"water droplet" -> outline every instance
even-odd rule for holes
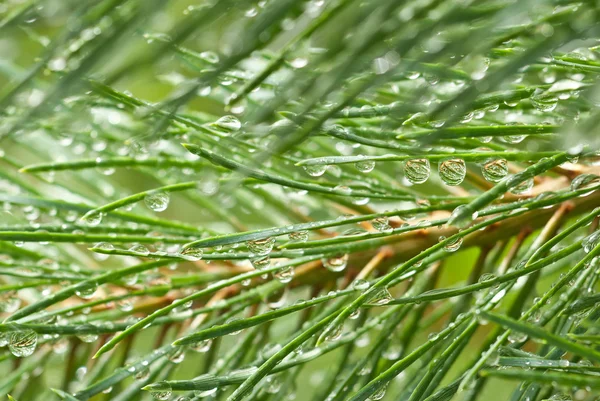
[[[82,220],[86,225],[91,226],[96,226],[100,224],[102,220],[103,216],[103,214],[98,212],[94,212],[90,213],[86,213],[82,218]]]
[[[364,291],[368,289],[370,287],[370,283],[366,280],[362,279],[357,279],[352,283],[352,287],[356,290],[360,291]]]
[[[186,260],[197,261],[201,260],[203,256],[203,250],[200,248],[191,247],[184,249],[181,253],[181,254]]]
[[[329,270],[333,272],[339,272],[345,269],[347,265],[348,259],[348,254],[341,254],[343,255],[338,255],[322,259],[323,266]]]
[[[457,238],[451,240],[447,243],[444,246],[444,250],[448,252],[454,252],[458,250],[461,246],[463,242],[463,237],[455,237]],[[446,240],[446,237],[442,236],[440,238],[440,242]]]
[[[494,182],[498,182],[508,175],[508,167],[506,159],[495,159],[485,162],[482,167],[482,174],[487,181]]]
[[[558,98],[553,95],[544,95],[543,93],[537,94],[534,93],[530,98],[531,103],[538,111],[543,112],[549,112],[553,111],[556,107],[558,103]]]
[[[89,333],[84,333],[82,334],[78,334],[77,336],[82,342],[87,343],[91,343],[95,342],[98,338],[99,337],[97,334]],[[93,326],[91,325],[84,325],[87,326]]]
[[[430,175],[430,164],[429,160],[425,159],[413,159],[405,162],[404,167],[405,176],[407,180],[413,184],[421,184],[427,181]]]
[[[259,256],[254,256],[250,258],[250,261],[254,268],[258,270],[265,269],[269,267],[270,267],[270,259],[269,255],[257,255]]]
[[[515,186],[510,190],[511,193],[516,194],[525,194],[529,192],[530,192],[534,185],[534,181],[533,178],[529,178]]]
[[[382,399],[385,395],[387,387],[385,384],[380,387],[372,394],[370,396],[368,399],[373,401],[377,401]]]
[[[273,248],[275,243],[275,239],[270,237],[266,237],[268,238],[264,238],[248,241],[246,243],[248,249],[251,253],[259,255],[267,255],[271,252]]]
[[[163,381],[155,384],[160,384],[161,389],[159,390],[150,390],[151,395],[156,399],[159,400],[166,400],[170,398],[172,394],[172,390],[170,385],[166,382]]]
[[[143,367],[138,369],[136,374],[135,374],[134,378],[138,380],[144,380],[149,377],[150,373],[150,371],[147,367]]]
[[[389,232],[393,230],[391,226],[389,224],[389,220],[387,216],[382,216],[375,218],[372,222],[372,226],[377,230],[381,232]]]
[[[167,209],[170,199],[169,194],[165,192],[153,192],[145,196],[144,201],[147,207],[152,210],[156,212],[161,212]]]
[[[209,351],[212,344],[212,340],[210,339],[206,339],[208,340],[202,340],[195,343],[191,345],[191,349],[196,352],[203,353],[207,352]]]
[[[483,273],[479,278],[478,282],[481,283],[494,280],[496,279],[496,276],[494,274],[490,273]]]
[[[369,160],[364,160],[360,161],[355,162],[355,168],[359,171],[363,173],[368,173],[370,172],[374,169],[375,165],[375,161]]]
[[[304,165],[303,168],[307,173],[308,174],[313,177],[318,177],[323,175],[329,166],[325,165]]]
[[[393,300],[392,296],[387,289],[388,288],[382,288],[377,291],[372,297],[369,301],[370,303],[378,305],[383,305],[387,304]]]
[[[287,267],[275,273],[274,276],[276,279],[285,284],[288,283],[293,279],[294,275],[294,271],[292,267]]]
[[[19,308],[21,304],[21,299],[13,292],[9,292],[4,294],[0,298],[0,312],[11,313],[16,312]]]
[[[466,175],[466,166],[464,160],[460,159],[448,159],[439,164],[439,175],[444,183],[450,186],[455,186],[460,185],[463,181]]]
[[[584,252],[589,253],[597,246],[600,244],[600,230],[599,230],[586,237],[582,240],[582,246],[584,250]]]
[[[184,349],[180,347],[181,348],[176,349],[171,353],[169,354],[168,358],[172,363],[177,364],[181,363],[184,359],[185,358],[185,354]]]
[[[527,340],[527,335],[523,333],[519,332],[511,332],[509,336],[508,337],[508,341],[511,343],[519,343],[523,342]]]
[[[300,230],[302,231],[293,232],[288,234],[289,240],[293,242],[305,242],[308,240],[309,236],[309,232],[306,230]]]
[[[213,125],[218,128],[227,132],[236,132],[241,129],[242,125],[238,118],[232,115],[227,115],[218,119]]]
[[[581,189],[583,189],[597,185],[600,183],[600,176],[593,174],[581,174],[573,179],[571,183],[571,190],[574,191]]]
[[[84,299],[90,299],[94,296],[98,286],[92,283],[89,283],[79,288],[75,291],[76,295]]]
[[[453,211],[448,221],[448,225],[453,225],[459,228],[466,227],[470,223],[477,217],[476,213],[470,214],[468,205],[458,205]]]
[[[26,357],[32,355],[37,345],[37,334],[32,330],[26,330],[24,331],[17,331],[12,333],[10,337],[9,344],[9,349],[12,354],[17,357]]]
[[[325,338],[326,341],[330,341],[332,342],[338,340],[341,336],[343,332],[343,324],[335,324],[337,325],[332,325],[328,326],[326,333]]]
[[[219,56],[215,52],[209,51],[204,51],[199,54],[199,57],[204,60],[208,62],[208,63],[215,64],[219,62]]]

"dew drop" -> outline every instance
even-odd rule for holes
[[[90,299],[94,296],[97,289],[97,285],[90,283],[76,290],[75,293],[78,296],[83,299]]]
[[[376,292],[370,300],[369,302],[373,304],[379,305],[383,305],[387,304],[393,300],[392,296],[387,289],[388,288],[382,288]]]
[[[389,220],[387,216],[381,216],[376,218],[372,221],[372,225],[377,231],[384,232],[389,232],[393,230],[391,226],[389,224]]]
[[[599,230],[586,237],[582,240],[582,246],[584,250],[585,253],[590,253],[594,248],[600,244],[600,230]]]
[[[494,274],[490,273],[485,273],[481,275],[478,281],[480,283],[491,281],[496,279],[496,277]]]
[[[132,245],[128,250],[132,252],[134,252],[143,256],[145,256],[149,255],[150,252],[149,251],[146,247],[140,244],[135,244],[137,245]]]
[[[363,279],[357,279],[352,283],[352,287],[356,290],[360,291],[364,291],[368,289],[370,285],[368,281]]]
[[[288,267],[276,272],[273,276],[280,282],[285,284],[290,282],[293,279],[294,275],[294,271],[292,267]]]
[[[405,176],[408,181],[413,184],[421,184],[427,181],[430,175],[430,164],[429,160],[425,159],[413,159],[405,161],[404,168]]]
[[[338,255],[322,259],[323,266],[329,270],[333,272],[338,272],[342,271],[346,268],[348,260],[348,254],[341,254],[343,255]]]
[[[230,115],[226,115],[218,119],[213,125],[215,127],[227,132],[236,132],[240,130],[242,126],[241,122],[234,116]]]
[[[154,398],[158,400],[166,400],[170,398],[172,394],[172,390],[170,385],[166,382],[163,381],[156,384],[160,384],[161,389],[159,390],[150,390],[150,392],[153,397]]]
[[[181,253],[181,255],[187,260],[194,261],[198,261],[202,259],[203,255],[203,250],[200,248],[199,248],[192,247],[184,249]]]
[[[523,342],[527,340],[527,335],[523,333],[519,332],[511,332],[511,333],[508,337],[508,341],[511,343],[516,344],[514,343],[519,343]]]
[[[26,330],[24,331],[17,331],[12,333],[10,337],[9,344],[9,349],[12,354],[17,357],[26,357],[32,355],[37,345],[37,334],[32,330]]]
[[[514,187],[510,190],[511,193],[519,195],[520,194],[525,194],[529,192],[530,192],[534,185],[534,181],[532,177],[520,183]]]
[[[258,255],[250,258],[250,261],[253,267],[257,270],[266,269],[270,267],[270,259],[269,255]]]
[[[530,97],[530,102],[538,111],[543,112],[549,112],[553,111],[556,107],[558,103],[558,98],[552,95],[536,94],[534,92],[534,95]]]
[[[204,353],[209,351],[211,347],[212,343],[212,339],[209,339],[205,340],[199,341],[191,345],[191,349],[196,352],[200,353]]]
[[[357,161],[355,164],[355,168],[359,171],[363,173],[368,173],[372,171],[375,167],[375,161],[369,160],[360,160],[362,161]]]
[[[264,238],[248,241],[246,243],[248,249],[251,253],[259,255],[267,255],[271,252],[273,248],[275,243],[275,239],[271,237],[266,237],[268,238]]]
[[[82,218],[82,220],[86,225],[91,226],[96,226],[100,224],[102,220],[103,216],[103,214],[98,212],[92,212],[94,213],[89,213],[85,214]]]
[[[380,400],[385,396],[387,387],[386,385],[382,385],[379,389],[377,389],[374,393],[370,395],[369,400],[376,401]]]
[[[574,191],[594,186],[600,183],[600,176],[593,174],[581,174],[573,179],[571,183],[571,190]]]
[[[170,199],[169,194],[165,192],[154,192],[145,196],[144,201],[147,207],[152,210],[156,212],[161,212],[167,209]]]
[[[14,292],[10,292],[0,296],[0,312],[11,313],[16,312],[19,308],[21,304],[21,299],[16,296]]]
[[[306,172],[308,174],[313,177],[318,177],[323,175],[329,166],[325,165],[304,165],[303,168]]]
[[[293,242],[305,242],[308,240],[309,236],[309,232],[306,230],[300,230],[302,231],[293,232],[288,234],[289,240]]]
[[[450,186],[455,186],[460,185],[463,181],[466,175],[466,166],[464,160],[460,159],[448,159],[439,164],[439,175],[444,183]]]
[[[448,252],[454,252],[458,250],[461,246],[463,242],[463,237],[457,237],[444,245],[444,250]],[[440,238],[440,242],[446,240],[446,237],[442,236]]]
[[[482,174],[484,178],[488,181],[493,182],[498,182],[507,176],[508,172],[508,167],[506,159],[495,159],[485,162],[482,167]]]

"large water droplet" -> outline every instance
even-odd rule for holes
[[[372,222],[372,226],[377,230],[381,232],[389,232],[393,230],[393,229],[389,224],[389,220],[387,216],[382,216],[375,218]]]
[[[26,330],[24,331],[17,331],[12,333],[10,337],[9,344],[9,349],[12,354],[17,357],[26,357],[32,355],[37,345],[37,334],[32,330]]]
[[[534,95],[530,97],[531,104],[539,111],[544,112],[549,112],[553,111],[556,107],[558,103],[558,98],[553,95],[549,95],[539,94],[538,95],[534,94]]]
[[[463,181],[466,175],[466,165],[463,159],[448,159],[439,164],[439,175],[444,183],[450,186],[455,186],[460,185]]]
[[[306,230],[300,230],[302,231],[293,232],[288,234],[289,240],[293,242],[305,242],[308,240],[309,236],[309,232]]]
[[[458,250],[461,246],[463,242],[463,237],[458,237],[456,238],[451,240],[447,243],[444,246],[444,250],[448,252],[454,252]],[[446,240],[446,237],[442,236],[440,238],[440,242]]]
[[[181,254],[186,260],[197,261],[202,259],[203,255],[203,250],[200,248],[189,247],[191,248],[184,249],[181,253]]]
[[[413,184],[421,184],[427,181],[430,175],[430,165],[429,160],[425,159],[415,159],[406,161],[404,165],[404,169],[405,175],[407,180]]]
[[[507,176],[508,172],[508,167],[506,159],[496,159],[485,162],[482,167],[482,174],[487,181],[494,182],[498,182]]]
[[[508,341],[511,343],[519,343],[523,342],[527,340],[527,335],[523,333],[519,332],[511,332],[509,336],[508,337]]]
[[[363,279],[357,279],[352,283],[352,287],[356,290],[360,291],[364,291],[368,289],[370,285],[368,281]]]
[[[347,253],[342,255],[338,255],[322,259],[323,266],[329,270],[333,272],[339,272],[345,269],[348,261],[348,257]]]
[[[161,212],[167,209],[170,199],[169,194],[165,192],[155,192],[149,194],[145,196],[144,201],[147,207],[156,212]]]
[[[529,178],[519,184],[511,189],[510,192],[514,194],[523,194],[528,193],[532,189],[534,185],[534,181],[533,178]]]
[[[84,299],[90,299],[94,296],[97,289],[97,285],[90,283],[89,283],[84,286],[80,288],[75,291],[76,295]]]
[[[374,169],[375,165],[375,161],[369,160],[364,160],[360,161],[355,162],[355,168],[359,171],[363,173],[368,173],[370,172]]]
[[[496,276],[494,274],[490,273],[483,273],[479,278],[478,282],[481,283],[494,280],[496,279]]]
[[[585,252],[587,253],[591,252],[594,248],[600,244],[600,230],[599,230],[586,237],[582,240],[582,246]]]
[[[160,383],[156,383],[161,385],[161,389],[159,390],[150,390],[151,395],[156,399],[159,400],[166,400],[170,398],[172,394],[172,390],[170,385],[166,382],[158,382]]]
[[[258,270],[270,268],[270,257],[267,253],[267,255],[260,255],[252,256],[250,257],[250,261],[254,268]]]
[[[387,304],[393,300],[392,296],[387,289],[388,288],[381,288],[373,295],[369,301],[370,303],[378,305],[383,305]]]
[[[100,224],[102,220],[103,216],[103,214],[98,212],[91,212],[93,213],[88,213],[83,216],[82,220],[86,225],[91,226],[96,226]]]
[[[279,281],[284,284],[288,283],[293,279],[294,275],[294,271],[292,267],[288,267],[274,273],[274,277]]]
[[[242,125],[240,121],[236,117],[231,115],[227,115],[220,118],[212,125],[224,131],[229,132],[235,132],[240,130]]]
[[[317,177],[321,176],[324,174],[328,167],[327,165],[304,165],[303,168],[310,176]]]
[[[15,292],[9,292],[0,296],[0,312],[13,313],[18,310],[21,304],[21,299],[15,295]]]
[[[369,399],[373,401],[377,401],[382,399],[385,395],[387,386],[384,384],[372,394],[370,395]]]
[[[571,190],[574,191],[594,186],[600,183],[600,176],[593,174],[581,174],[573,179],[571,183]]]
[[[208,340],[202,340],[195,343],[191,345],[191,349],[196,352],[203,353],[207,352],[209,351],[212,344],[212,340],[210,339],[206,339]]]
[[[268,238],[264,238],[248,241],[246,243],[248,249],[251,253],[259,255],[265,255],[269,254],[272,250],[275,243],[275,239],[270,237],[266,237]]]

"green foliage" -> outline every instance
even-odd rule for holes
[[[228,400],[400,400],[404,401],[479,400],[594,400],[600,388],[600,296],[597,292],[600,272],[600,112],[600,2],[563,0],[270,0],[254,2],[185,0],[9,0],[0,4],[0,365],[0,396],[12,400]]]

